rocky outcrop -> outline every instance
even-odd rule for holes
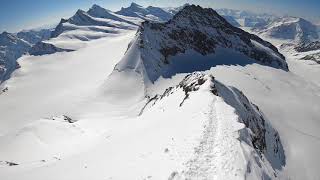
[[[319,64],[320,64],[320,53],[313,53],[315,54],[310,54],[305,56],[300,59],[301,60],[308,60],[313,61]]]
[[[286,160],[284,151],[279,134],[272,126],[269,120],[264,115],[261,109],[250,101],[241,91],[235,88],[226,86],[215,79],[212,75],[208,75],[198,72],[193,72],[195,73],[188,74],[178,85],[167,88],[162,94],[155,95],[154,97],[148,97],[149,100],[141,112],[140,115],[149,108],[151,108],[157,104],[163,102],[165,98],[169,98],[182,91],[185,93],[185,97],[181,100],[180,107],[183,106],[186,101],[192,101],[193,96],[191,95],[194,93],[204,93],[206,88],[210,91],[212,96],[222,98],[224,102],[233,108],[238,117],[238,121],[244,124],[245,128],[239,130],[240,138],[239,136],[239,141],[248,145],[255,150],[258,155],[256,162],[248,162],[251,163],[255,163],[260,164],[261,162],[270,164],[273,169],[281,170],[286,163]],[[215,106],[213,106],[214,111],[216,111]],[[248,169],[248,173],[252,170]],[[207,87],[209,83],[211,86]],[[203,91],[198,92],[200,89]],[[215,118],[213,121],[217,121]],[[250,168],[249,164],[248,168]],[[259,165],[263,169],[261,165]]]
[[[27,30],[21,31],[17,33],[17,37],[26,41],[30,43],[31,44],[36,44],[38,42],[49,39],[51,35],[52,29],[42,29],[40,30]]]
[[[305,52],[309,51],[320,50],[320,41],[315,41],[311,42],[304,42],[297,45],[296,45],[294,49],[298,52]]]
[[[4,81],[8,79],[13,71],[18,68],[20,67],[17,61],[17,59],[21,57],[21,56],[29,51],[34,44],[43,40],[45,40],[49,38],[51,30],[49,29],[44,29],[40,30],[26,30],[16,33],[17,34],[12,33],[4,32],[0,34],[0,84]]]
[[[205,9],[199,6],[191,5],[192,6],[187,6],[175,15],[172,19],[165,23],[158,23],[146,21],[142,25],[137,35],[137,41],[143,63],[146,67],[148,75],[153,81],[162,74],[156,74],[164,67],[171,63],[170,58],[191,50],[196,52],[204,56],[212,54],[215,54],[217,49],[226,49],[233,52],[242,54],[249,59],[261,64],[271,66],[275,68],[279,68],[287,71],[288,67],[284,56],[270,43],[263,40],[257,36],[246,32],[229,24],[224,18],[219,15],[212,9]],[[196,69],[199,70],[205,70],[210,69],[211,65],[205,68],[207,69]],[[152,66],[156,70],[150,70]]]
[[[31,48],[31,44],[17,37],[17,35],[11,33],[5,32],[3,32],[0,36],[0,84],[5,80],[9,78],[11,73],[15,70],[15,69],[20,67],[17,61],[15,61]]]
[[[65,49],[59,48],[55,46],[52,44],[47,43],[43,42],[39,42],[30,49],[29,54],[31,55],[40,56],[38,55],[52,54],[58,52],[69,52],[74,50],[69,49]]]

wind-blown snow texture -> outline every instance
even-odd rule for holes
[[[177,86],[167,88],[163,94],[158,94],[150,98],[140,114],[142,116],[147,112],[157,108],[166,107],[172,97],[176,96],[180,97],[180,101],[175,102],[178,109],[196,103],[195,101],[205,98],[210,102],[203,118],[205,119],[203,133],[200,139],[199,145],[195,148],[190,160],[185,162],[185,166],[181,172],[173,171],[169,179],[258,179],[267,178],[274,179],[277,175],[277,170],[280,170],[285,163],[285,156],[278,133],[274,130],[256,105],[252,104],[244,95],[241,91],[226,86],[214,80],[213,76],[203,74],[198,72],[187,75]],[[199,98],[200,94],[203,97]],[[170,115],[175,116],[175,114]]]
[[[301,52],[296,56],[286,49],[280,49],[288,58],[290,72],[283,55],[271,44],[257,37],[232,26],[213,10],[187,5],[177,8],[163,9],[171,15],[176,14],[173,19],[163,23],[145,22],[134,37],[135,32],[143,20],[165,21],[167,14],[158,8],[152,7],[145,8],[133,3],[129,8],[122,8],[121,13],[130,12],[130,16],[121,15],[94,5],[87,12],[80,10],[72,17],[62,21],[55,29],[56,36],[33,46],[30,55],[26,55],[19,59],[21,68],[14,72],[11,79],[1,85],[0,100],[0,147],[0,179],[33,179],[64,179],[68,180],[77,179],[213,179],[318,179],[318,164],[320,160],[316,155],[320,148],[318,128],[320,93],[317,65],[310,66],[303,56],[318,52],[316,43],[306,42],[299,44]],[[252,14],[239,13],[241,17]]]

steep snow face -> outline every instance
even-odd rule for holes
[[[51,35],[52,29],[42,29],[38,30],[24,30],[17,33],[17,37],[26,41],[32,44],[35,44],[43,40],[45,40],[49,39]]]
[[[275,20],[269,23],[269,24],[264,27],[261,27],[254,30],[258,32],[258,33],[264,36],[280,39],[291,40],[295,42],[308,42],[313,41],[319,39],[319,36],[318,31],[316,26],[310,22],[304,19],[295,17],[283,17]]]
[[[188,72],[196,70],[207,70],[216,64],[220,64],[222,61],[213,61],[203,60],[205,63],[198,63],[207,56],[211,55],[215,55],[226,60],[227,65],[231,61],[241,64],[256,62],[284,70],[288,70],[284,57],[274,46],[254,35],[248,33],[232,26],[212,9],[204,9],[198,6],[191,6],[187,6],[166,23],[155,23],[147,22],[143,23],[135,39],[130,47],[126,56],[115,68],[119,71],[129,68],[137,72],[146,73],[146,75],[151,81],[155,81],[160,76],[164,76],[169,77],[180,72]],[[199,55],[192,59],[188,56],[191,60],[182,61],[181,59],[176,61],[174,57],[188,53]],[[226,51],[231,53],[226,53],[231,59],[228,63],[226,59],[220,56]],[[238,63],[235,59],[235,56],[239,58]],[[184,71],[183,67],[190,68]],[[175,63],[177,68],[170,68],[175,66]],[[245,59],[243,62],[239,59]],[[134,57],[130,56],[135,53]],[[180,66],[176,63],[181,63]]]
[[[26,30],[19,32],[16,34],[5,32],[3,32],[0,36],[0,84],[5,80],[9,78],[11,73],[17,68],[19,67],[19,65],[17,61],[15,61],[25,53],[27,53],[32,46],[36,43],[46,39],[50,37],[49,36],[51,31],[50,29],[43,29],[41,30]]]
[[[137,17],[145,20],[160,21],[168,21],[172,16],[172,14],[168,12],[163,9],[162,8],[149,6],[150,7],[145,8],[135,3],[133,3],[129,6],[131,7],[123,8],[120,11],[116,12],[118,14],[131,17]]]
[[[16,61],[22,54],[28,51],[31,46],[31,44],[25,41],[20,39],[15,35],[10,33],[4,32],[0,35],[0,83],[5,80],[9,78],[10,74],[17,68],[19,67],[18,63]]]

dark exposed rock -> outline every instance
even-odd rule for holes
[[[180,106],[182,106],[185,100],[189,98],[189,94],[190,92],[199,90],[200,86],[206,82],[206,80],[202,73],[193,73],[188,75],[179,83],[178,87],[183,89],[185,96],[183,100],[180,104]]]
[[[57,26],[54,30],[55,31],[51,32],[51,38],[57,37],[58,36],[65,30],[63,26],[63,23],[69,22],[67,21],[69,20],[65,19],[62,18]]]
[[[1,164],[4,164],[8,166],[16,166],[20,164],[8,161],[0,161]]]
[[[160,61],[156,64],[170,64],[169,58],[180,53],[184,53],[188,50],[193,50],[203,55],[213,54],[217,48],[227,48],[243,54],[255,60],[260,63],[283,69],[287,71],[288,67],[284,56],[279,52],[277,48],[270,43],[263,40],[257,36],[246,32],[228,23],[224,18],[219,15],[212,9],[205,9],[199,6],[191,5],[185,7],[166,23],[144,22],[140,28],[139,47],[145,49],[145,52],[156,50],[160,51]],[[267,51],[256,46],[253,41],[257,42],[266,48],[269,48],[276,56],[272,55]],[[158,42],[156,43],[151,42],[150,39],[154,39]]]
[[[30,55],[34,55],[36,56],[48,54],[52,54],[58,52],[69,52],[74,50],[69,49],[65,49],[59,48],[55,46],[52,44],[47,43],[43,42],[39,42],[31,48],[29,52]]]
[[[52,120],[64,121],[70,123],[74,123],[77,121],[65,115],[61,115],[63,116],[52,117]]]
[[[310,54],[305,56],[300,59],[302,60],[308,60],[313,61],[319,64],[320,64],[320,53],[313,53],[315,54]]]
[[[204,73],[194,72],[195,73],[188,74],[179,84],[174,87],[167,88],[162,95],[156,95],[148,101],[144,108],[145,109],[147,105],[152,106],[156,104],[160,100],[169,96],[175,92],[181,90],[186,94],[179,106],[183,106],[183,103],[189,98],[191,93],[199,90],[202,85],[210,80],[210,90],[213,95],[221,97],[226,103],[235,109],[235,113],[239,116],[239,121],[245,125],[245,130],[240,130],[240,140],[245,142],[252,146],[258,152],[261,157],[264,156],[272,165],[276,169],[281,169],[286,163],[284,151],[278,132],[274,129],[261,111],[258,106],[250,102],[248,98],[241,91],[237,89],[232,87],[228,87],[217,81],[215,79],[212,75],[205,75]]]
[[[301,43],[297,45],[294,49],[299,52],[305,52],[309,51],[320,50],[320,41],[315,41],[313,42]]]

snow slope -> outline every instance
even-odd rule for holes
[[[26,179],[80,179],[99,179],[103,178],[122,179],[134,178],[159,179],[178,179],[182,178],[201,179],[213,178],[242,179],[270,178],[275,180],[285,161],[281,143],[273,138],[279,138],[276,132],[263,117],[264,116],[256,106],[250,103],[246,97],[239,91],[214,81],[213,77],[198,73],[194,73],[185,77],[181,82],[148,101],[144,101],[145,106],[140,106],[139,116],[129,117],[107,117],[95,119],[93,115],[71,124],[64,121],[45,119],[31,124],[18,131],[13,142],[6,146],[12,151],[2,150],[0,155],[8,162],[19,164],[10,166],[4,165],[0,170],[0,178],[5,179],[18,179],[22,177]],[[33,156],[25,156],[26,151],[20,151],[17,147],[22,143],[33,142],[33,134],[40,140],[29,150],[39,152]],[[0,137],[0,142],[5,143],[9,135]],[[64,173],[56,173],[68,167],[69,170]],[[61,146],[65,147],[63,151],[55,150]],[[79,148],[79,141],[83,144]],[[74,143],[64,146],[68,142]],[[109,109],[112,105],[104,107]],[[62,139],[61,136],[67,136]]]
[[[150,93],[150,80],[159,78],[153,74],[161,74],[164,78],[168,78],[172,77],[176,74],[192,72],[196,70],[205,70],[213,66],[216,66],[209,71],[218,79],[229,85],[234,86],[244,91],[251,98],[264,110],[267,115],[280,131],[280,135],[285,137],[285,148],[288,158],[288,164],[285,174],[282,178],[313,179],[317,179],[317,174],[316,165],[319,159],[313,157],[319,149],[317,128],[319,128],[319,108],[318,99],[319,86],[312,81],[314,80],[305,79],[303,75],[296,72],[285,71],[260,64],[244,55],[236,53],[232,50],[217,51],[213,54],[204,56],[195,50],[187,50],[181,53],[175,54],[168,58],[168,63],[161,64],[150,65],[148,61],[153,61],[153,58],[159,58],[157,51],[153,51],[158,47],[149,42],[155,42],[154,36],[144,36],[144,31],[141,36],[149,38],[142,39],[149,43],[147,45],[141,42],[138,36],[132,43],[126,55],[117,65],[114,72],[111,76],[125,78],[118,74],[125,71],[126,73],[130,72],[140,77],[130,82],[133,84],[141,84],[142,81],[146,82],[138,87],[142,90],[136,96],[142,99],[144,91],[148,98],[154,94]],[[263,45],[253,42],[256,48],[261,48],[269,54],[275,54]],[[176,45],[176,42],[165,44],[157,43],[157,45]],[[200,64],[207,68],[194,66]],[[161,26],[156,24],[155,27],[161,29]],[[317,79],[316,72],[313,79]],[[307,156],[302,152],[307,151]],[[157,36],[157,33],[149,33]],[[296,69],[295,65],[290,67]],[[301,119],[308,119],[302,122]],[[151,91],[155,91],[153,87]],[[144,53],[149,53],[148,56]]]
[[[0,84],[4,81],[9,78],[11,74],[15,69],[19,67],[19,65],[17,61],[16,60],[23,55],[23,54],[28,52],[32,46],[38,42],[39,42],[48,38],[49,38],[51,30],[49,29],[44,29],[40,30],[27,30],[21,31],[17,33],[12,33],[4,32],[0,34]]]
[[[303,71],[311,70],[310,66],[299,66],[286,54],[288,60],[271,44],[231,26],[213,11],[193,6],[186,6],[187,12],[179,12],[174,19],[164,24],[145,22],[138,33],[128,30],[94,40],[84,42],[70,38],[76,32],[71,30],[69,38],[63,34],[47,42],[59,41],[59,48],[73,46],[76,51],[68,52],[58,52],[50,55],[32,56],[27,55],[20,58],[21,68],[14,73],[12,78],[1,85],[3,91],[0,95],[0,146],[5,148],[0,148],[0,179],[67,179],[217,179],[319,179],[318,170],[319,132],[320,88],[316,76],[307,80]],[[105,16],[107,11],[100,9],[95,16]],[[82,12],[88,20],[91,24],[92,17],[88,12]],[[189,36],[177,36],[181,31]],[[214,38],[219,41],[212,44]]]
[[[84,103],[87,96],[91,96],[95,90],[104,80],[113,69],[114,66],[123,55],[127,47],[128,43],[135,33],[131,31],[129,34],[125,34],[112,38],[105,38],[93,41],[89,43],[84,47],[76,51],[70,52],[59,52],[51,55],[35,56],[26,55],[18,59],[22,67],[13,73],[12,78],[2,84],[1,89],[9,89],[0,95],[1,108],[0,135],[6,132],[25,125],[25,124],[41,118],[45,118],[57,115],[71,115],[73,110],[77,110],[77,105]]]

